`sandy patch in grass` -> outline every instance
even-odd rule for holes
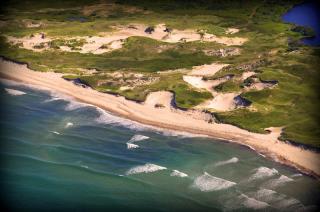
[[[158,92],[153,92],[149,93],[143,105],[145,105],[151,108],[155,108],[163,111],[163,110],[167,111],[168,110],[177,114],[185,115],[193,118],[197,120],[202,120],[208,122],[214,122],[214,120],[212,116],[208,113],[203,112],[198,110],[189,110],[185,111],[175,107],[174,101],[175,101],[173,93],[166,91],[156,91]]]
[[[229,65],[227,64],[223,64],[214,63],[210,64],[207,64],[199,66],[194,66],[191,71],[188,75],[199,76],[211,76],[213,75],[223,68],[224,67]]]
[[[209,100],[204,103],[196,107],[198,108],[202,108],[211,109],[219,111],[228,111],[233,110],[237,107],[236,106],[234,99],[240,93],[219,93],[211,100]]]
[[[218,85],[230,79],[225,77],[214,80],[203,80],[203,76],[212,75],[216,73],[228,64],[220,64],[212,63],[214,64],[207,65],[197,66],[192,69],[188,74],[183,76],[183,80],[191,85],[196,88],[201,89],[205,89],[211,93],[214,97],[214,98],[203,103],[197,106],[196,108],[205,109],[211,109],[219,111],[227,111],[235,109],[236,107],[234,100],[234,97],[238,95],[238,93],[220,93],[216,92],[213,88]]]
[[[276,85],[272,83],[254,82],[256,83],[253,83],[249,86],[244,89],[247,90],[258,90],[258,91],[274,87]]]
[[[38,33],[39,34],[34,34],[33,36],[29,36],[21,38],[17,38],[9,36],[7,37],[8,41],[14,45],[23,45],[20,47],[31,50],[38,52],[48,49],[48,42],[49,42],[53,39],[46,37],[42,38],[42,34]],[[43,48],[35,48],[35,46],[40,45],[43,44]]]
[[[234,34],[240,31],[239,29],[235,28],[229,28],[226,30],[226,34]]]
[[[37,23],[33,22],[34,21],[24,20],[23,22],[26,28],[38,28],[42,26],[43,24],[41,22]]]
[[[226,78],[222,78],[215,80],[209,80],[205,81],[201,76],[189,76],[185,75],[184,77],[183,75],[183,80],[188,83],[194,87],[198,88],[199,89],[205,89],[213,94],[213,96],[214,96],[218,93],[214,91],[213,88],[214,87],[228,80]]]
[[[122,48],[124,41],[129,36],[121,35],[110,35],[112,36],[107,36],[105,37],[101,36],[83,37],[79,37],[81,40],[81,38],[86,40],[86,43],[81,47],[80,53],[87,53],[100,54],[112,51],[113,50]]]
[[[240,55],[241,51],[239,48],[231,47],[227,47],[229,48],[223,48],[215,50],[216,49],[211,50],[213,49],[207,50],[203,50],[204,53],[209,56],[227,57],[229,56]]]
[[[280,137],[282,132],[284,128],[285,127],[268,127],[270,128],[266,128],[264,129],[270,132],[269,135],[272,139],[276,139]]]
[[[243,72],[241,78],[241,80],[244,80],[256,74],[256,73],[252,71],[247,71],[249,72]]]
[[[148,95],[144,103],[146,105],[153,107],[170,109],[172,106],[173,101],[174,97],[173,93],[166,91],[159,91],[157,92],[153,92],[149,94]]]
[[[215,42],[229,46],[239,46],[246,42],[248,40],[247,38],[233,37],[232,38],[226,37],[218,37],[214,35],[206,33],[203,38],[202,40],[204,41],[211,42]]]

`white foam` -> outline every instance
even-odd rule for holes
[[[253,198],[251,198],[243,194],[242,193],[239,197],[239,198],[244,200],[243,201],[242,203],[245,207],[256,210],[261,209],[263,209],[269,206],[269,204],[265,202],[259,201]]]
[[[89,167],[85,165],[81,165],[81,167],[88,169]]]
[[[69,96],[52,91],[48,91],[51,98],[50,98],[42,102],[45,103],[61,100],[69,102],[68,103],[65,107],[64,109],[67,111],[70,111],[75,110],[80,108],[94,106],[89,104],[80,102]],[[45,91],[47,90],[43,90],[41,91]]]
[[[127,175],[143,173],[147,173],[156,172],[158,171],[168,169],[165,167],[160,166],[153,164],[147,163],[147,164],[134,167],[130,169],[126,172]]]
[[[196,134],[185,132],[169,130],[159,129],[157,131],[161,133],[162,135],[167,136],[177,137],[186,138],[190,138],[205,137],[203,138],[210,137],[206,135]]]
[[[96,107],[97,110],[100,114],[98,118],[95,120],[99,123],[106,124],[114,124],[112,125],[122,126],[133,130],[140,131],[147,131],[145,130],[151,131],[155,131],[153,132],[159,133],[165,136],[172,136],[185,138],[190,137],[209,137],[205,135],[195,134],[190,133],[171,130],[155,127],[148,125],[143,124],[123,118],[113,115],[104,110],[100,108]]]
[[[234,157],[228,160],[222,161],[215,163],[215,166],[220,166],[233,163],[236,163],[240,160],[236,157]]]
[[[49,99],[42,101],[45,103],[56,101],[60,100],[64,100],[68,98],[67,97],[63,98],[62,97],[62,96],[56,93],[51,91],[52,92],[49,92],[50,97]]]
[[[291,175],[292,178],[302,177],[304,175],[300,173],[295,174]]]
[[[141,141],[148,139],[150,138],[147,136],[137,134],[135,135],[126,143],[127,145],[127,149],[132,149],[139,148],[139,145],[133,144],[134,142]]]
[[[60,135],[60,133],[56,131],[50,131],[50,132],[55,134]]]
[[[26,93],[19,90],[12,89],[6,88],[5,87],[5,91],[9,94],[13,96],[18,96],[26,94]]]
[[[295,181],[294,180],[284,175],[281,175],[279,178],[270,180],[263,185],[266,187],[271,188],[275,188],[283,185],[289,182]]]
[[[249,181],[253,180],[260,179],[273,176],[273,175],[278,174],[278,171],[276,169],[272,168],[272,169],[265,167],[260,167],[256,169],[254,170],[256,170],[254,174],[249,178]]]
[[[215,177],[205,172],[204,174],[196,178],[193,183],[192,187],[199,189],[201,191],[207,192],[211,191],[215,191],[222,190],[229,188],[235,185],[236,185],[236,183],[231,181],[226,180],[221,178]]]
[[[285,199],[275,204],[275,206],[276,208],[285,209],[289,211],[288,209],[294,207],[301,207],[302,205],[299,200],[292,198],[288,198],[290,199]]]
[[[82,103],[75,101],[70,100],[66,99],[70,102],[66,105],[65,110],[70,111],[85,107],[87,107],[90,105],[83,103]]]
[[[286,196],[282,194],[278,194],[276,191],[268,189],[262,188],[261,189],[251,195],[252,196],[253,196],[258,200],[263,201],[268,203],[272,203],[281,201],[281,200],[285,199]]]
[[[21,83],[9,80],[0,79],[0,82],[4,83],[8,85],[15,85],[24,86],[47,93],[53,98],[43,101],[47,102],[60,100],[69,101],[69,104],[64,108],[68,111],[74,110],[83,107],[94,107],[101,114],[96,120],[98,123],[111,124],[128,128],[134,130],[140,131],[147,130],[156,132],[161,134],[165,136],[172,136],[185,138],[192,137],[208,137],[207,135],[195,134],[190,133],[186,132],[170,130],[151,126],[150,125],[146,125],[133,121],[113,115],[102,109],[96,106],[89,104],[81,103],[66,95],[54,92],[44,87],[40,87],[25,83]]]
[[[65,126],[65,128],[68,128],[74,125],[72,122],[68,122]]]
[[[134,130],[138,131],[149,130],[159,133],[166,136],[184,137],[207,137],[209,136],[198,134],[194,134],[186,132],[177,131],[159,128],[148,125],[146,125],[133,121],[113,115],[102,109],[93,105],[79,102],[72,98],[66,95],[54,92],[44,87],[40,87],[25,83],[21,83],[10,80],[0,79],[0,82],[10,86],[10,85],[14,85],[25,86],[34,90],[38,90],[45,93],[48,93],[52,98],[45,100],[44,103],[48,102],[60,100],[68,101],[70,103],[64,108],[68,111],[74,110],[83,107],[94,107],[100,114],[96,120],[98,123],[111,124],[128,128]]]
[[[126,143],[127,145],[127,149],[132,149],[139,148],[139,145],[138,145],[131,143]]]
[[[149,139],[149,137],[147,136],[137,134],[133,136],[128,142],[129,143],[131,143],[144,140]]]
[[[96,107],[96,109],[99,113],[100,114],[98,118],[94,119],[99,123],[104,124],[111,124],[119,126],[121,126],[134,130],[138,130],[140,131],[145,130],[153,128],[146,125],[145,125],[126,119],[113,115],[104,110],[100,108]]]
[[[181,178],[185,177],[187,177],[189,176],[185,173],[181,172],[177,170],[173,170],[170,175],[170,176],[183,177]]]
[[[62,98],[57,97],[53,97],[49,99],[43,101],[43,103],[46,103],[55,101],[62,100]]]

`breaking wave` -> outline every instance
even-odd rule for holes
[[[149,137],[147,136],[137,134],[133,136],[128,142],[129,143],[131,143],[144,140],[149,139]]]
[[[96,118],[97,123],[108,124],[112,124],[118,126],[122,126],[132,130],[138,131],[142,131],[146,130],[155,132],[165,136],[172,136],[185,138],[202,137],[209,137],[205,135],[204,135],[188,133],[189,132],[181,132],[172,130],[157,128],[159,127],[154,127],[152,126],[139,123],[138,122],[123,118],[113,115],[104,110],[100,108],[96,107],[96,109],[99,113],[100,114],[98,118]]]
[[[130,169],[126,172],[126,175],[130,175],[134,174],[145,173],[157,172],[158,171],[168,169],[165,167],[160,166],[153,164],[147,163],[147,164],[134,167]]]
[[[260,167],[258,168],[257,168],[254,174],[250,177],[249,176],[249,181],[256,180],[256,179],[260,179],[273,176],[274,175],[278,174],[278,171],[276,169],[272,168],[272,169],[265,167]]]
[[[43,103],[53,102],[54,101],[63,100],[63,98],[57,97],[52,97],[48,99],[43,101]]]
[[[68,122],[65,126],[65,128],[68,128],[74,125],[72,122]]]
[[[193,187],[205,192],[223,190],[229,188],[235,185],[236,185],[236,183],[231,181],[226,180],[221,178],[215,177],[205,172],[204,174],[196,178],[192,186]]]
[[[103,124],[112,124],[117,126],[121,126],[125,127],[129,129],[141,131],[144,130],[151,129],[153,128],[146,125],[141,124],[137,122],[122,118],[111,114],[104,110],[100,108],[96,107],[97,112],[98,110],[99,116],[99,117],[94,120],[97,122]]]
[[[269,206],[269,204],[265,202],[259,201],[253,198],[251,198],[243,194],[242,193],[239,197],[239,199],[243,200],[242,205],[243,205],[248,208],[256,210],[261,209],[263,209]]]
[[[55,134],[60,135],[60,133],[56,131],[50,131],[50,132]]]
[[[183,132],[171,130],[160,130],[159,128],[158,133],[159,131],[162,135],[167,136],[171,136],[185,138],[195,138],[199,137],[197,138],[204,137],[202,138],[210,137],[206,135],[205,135],[189,133],[187,132]]]
[[[304,207],[301,203],[301,202],[294,198],[288,198],[290,199],[285,199],[281,201],[280,201],[277,203],[275,205],[276,208],[285,209],[288,211],[290,211],[290,209],[295,209],[295,210],[299,208],[303,208]]]
[[[183,177],[181,178],[185,177],[187,177],[189,176],[185,173],[181,172],[177,170],[173,170],[170,175],[170,176]]]
[[[145,140],[150,138],[147,136],[137,134],[135,135],[126,143],[127,145],[127,149],[130,149],[139,148],[139,145],[133,144],[135,142]]]
[[[236,163],[240,160],[236,157],[234,157],[228,160],[222,161],[215,163],[215,166],[223,166],[224,165],[234,163]]]
[[[266,187],[271,188],[275,188],[279,186],[281,186],[289,182],[295,181],[294,180],[284,175],[281,175],[279,178],[270,180],[263,185]]]
[[[18,96],[26,94],[25,92],[18,90],[13,89],[5,88],[5,91],[9,94],[13,96]]]
[[[283,199],[284,198],[284,194],[283,196],[279,195],[277,195],[277,192],[269,189],[265,189],[263,188],[259,190],[253,195],[256,199],[267,202],[270,202],[279,201]]]
[[[68,100],[70,102],[66,105],[65,109],[66,111],[70,111],[85,107],[87,107],[90,105],[83,103],[81,103],[76,101]]]
[[[126,143],[127,145],[127,149],[132,149],[139,148],[139,145],[138,145],[131,143]]]
[[[304,175],[300,173],[295,174],[291,175],[292,178],[302,177]]]

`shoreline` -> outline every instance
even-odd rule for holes
[[[144,124],[164,129],[186,132],[194,134],[205,135],[226,142],[235,143],[246,146],[278,162],[292,167],[308,175],[320,178],[320,153],[310,150],[295,146],[289,143],[277,140],[281,131],[277,128],[269,134],[261,134],[250,132],[232,125],[226,124],[209,123],[204,120],[194,118],[183,113],[179,113],[166,109],[156,108],[146,104],[142,104],[109,94],[99,92],[90,88],[84,88],[62,78],[62,74],[50,72],[37,72],[28,68],[28,64],[17,62],[0,57],[0,79],[7,79],[32,85],[42,89],[49,90],[69,96],[78,101],[93,105],[121,117]]]

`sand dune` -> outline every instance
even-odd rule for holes
[[[195,30],[177,30],[175,29],[170,32],[166,32],[166,24],[159,24],[154,27],[154,31],[150,33],[146,33],[145,31],[148,26],[140,24],[132,24],[127,26],[120,26],[114,27],[114,31],[101,33],[97,36],[59,37],[60,40],[61,39],[69,40],[74,39],[80,40],[81,39],[85,40],[85,44],[83,46],[79,46],[79,50],[74,49],[64,46],[60,47],[60,51],[86,53],[101,54],[122,48],[126,38],[134,36],[146,37],[169,43],[188,42],[202,40],[208,42],[217,42],[228,46],[233,45],[241,45],[248,40],[246,38],[232,37],[218,37],[212,34],[205,33],[203,37]],[[13,44],[22,44],[22,48],[23,48],[39,52],[48,49],[48,42],[58,38],[56,37],[47,37],[43,38],[41,34],[34,34],[36,35],[23,37],[24,38],[7,37],[9,42]],[[44,45],[40,48],[38,47]]]
[[[236,107],[236,105],[234,99],[240,93],[219,93],[211,100],[209,100],[197,106],[197,108],[202,108],[213,109],[219,111],[230,111],[235,109]]]
[[[157,92],[153,92],[148,95],[145,102],[144,101],[144,105],[154,107],[169,109],[172,107],[172,102],[174,97],[173,93],[166,91],[159,91]]]

